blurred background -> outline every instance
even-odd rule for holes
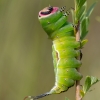
[[[28,95],[35,95],[33,96],[49,91],[54,85],[54,72],[52,60],[52,49],[51,47],[52,43],[42,28],[38,20],[38,12],[45,7],[49,5],[61,7],[66,5],[68,10],[70,7],[74,7],[74,0],[60,0],[58,3],[58,0],[0,0],[0,100],[23,100],[24,97]],[[91,75],[100,78],[100,27],[100,23],[96,19],[97,16],[100,16],[100,2],[98,2],[91,16],[90,20],[89,33],[86,38],[89,40],[88,42],[83,49],[83,57],[82,61],[83,63],[81,69],[81,73],[82,73],[84,77],[81,82],[82,85],[83,83],[86,75]],[[70,100],[75,100],[75,87],[73,87],[66,92],[58,95],[53,95],[40,99],[43,100],[65,100],[65,96],[66,97],[70,98]],[[91,89],[92,91],[87,93],[87,94],[83,100],[99,100],[100,98],[100,83],[95,84]],[[93,0],[88,0],[88,7],[95,1]],[[69,16],[69,21],[71,18],[71,16]]]

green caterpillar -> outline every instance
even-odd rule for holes
[[[63,13],[65,7],[60,8],[56,7],[53,7],[49,6],[40,11],[38,17],[41,24],[43,28],[46,32],[53,43],[52,48],[53,62],[54,66],[55,78],[55,84],[53,88],[48,92],[35,97],[31,96],[26,97],[25,99],[28,98],[32,99],[30,100],[35,100],[51,94],[55,94],[60,93],[66,91],[71,87],[73,86],[76,80],[81,80],[82,76],[76,69],[80,67],[82,63],[80,62],[82,61],[75,59],[80,56],[80,42],[77,42],[75,36],[74,32],[74,28],[72,24],[68,22],[67,21],[67,13]]]

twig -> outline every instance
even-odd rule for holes
[[[82,100],[80,96],[80,81],[76,81],[76,100]],[[78,24],[76,28],[76,41],[80,42],[80,22],[78,22]],[[82,58],[80,56],[76,58],[79,60]],[[80,72],[80,68],[77,68],[77,71]]]

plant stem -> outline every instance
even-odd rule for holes
[[[75,91],[76,95],[76,100],[82,100],[80,96],[80,81],[76,81],[76,93]],[[80,42],[80,22],[78,22],[78,24],[76,28],[74,30],[76,37],[76,41]],[[75,4],[75,24],[77,24],[77,20],[78,20],[76,17],[77,3],[77,2],[78,1],[74,0]],[[80,72],[80,68],[77,68],[77,71]],[[80,55],[78,58],[77,56],[77,60],[80,60]]]
[[[76,100],[82,100],[80,96],[80,81],[76,81]],[[76,29],[76,41],[80,42],[80,22],[78,22],[78,25]],[[80,72],[80,68],[77,68],[77,71]],[[80,60],[80,56],[76,58],[78,59],[79,60]]]
[[[80,96],[80,81],[76,81],[76,100],[82,100]],[[78,67],[77,71],[79,72],[80,70]]]

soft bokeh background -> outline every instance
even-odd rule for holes
[[[38,13],[41,9],[50,4],[53,6],[57,6],[61,7],[66,5],[68,10],[70,7],[74,7],[74,0],[59,0],[61,1],[55,0],[0,0],[0,100],[23,100],[24,97],[28,95],[37,95],[48,91],[53,87],[54,83],[54,74],[53,70],[52,57],[51,53],[52,51],[51,47],[52,43],[48,38],[46,34],[42,28],[38,20]],[[81,72],[84,76],[89,75],[96,76],[100,79],[100,22],[96,21],[96,16],[100,16],[100,2],[98,2],[92,15],[90,19],[89,33],[87,37],[89,41],[83,49],[83,57],[82,62],[83,60],[83,64],[81,68]],[[75,87],[73,87],[66,92],[58,95],[53,95],[40,99],[43,100],[65,100],[65,96],[66,97],[70,98],[70,100],[74,100],[75,94]],[[88,93],[84,99],[85,100],[100,100],[100,83],[97,84],[91,88],[92,91]],[[92,4],[94,0],[88,0],[88,7]],[[85,78],[80,82],[83,83]]]

